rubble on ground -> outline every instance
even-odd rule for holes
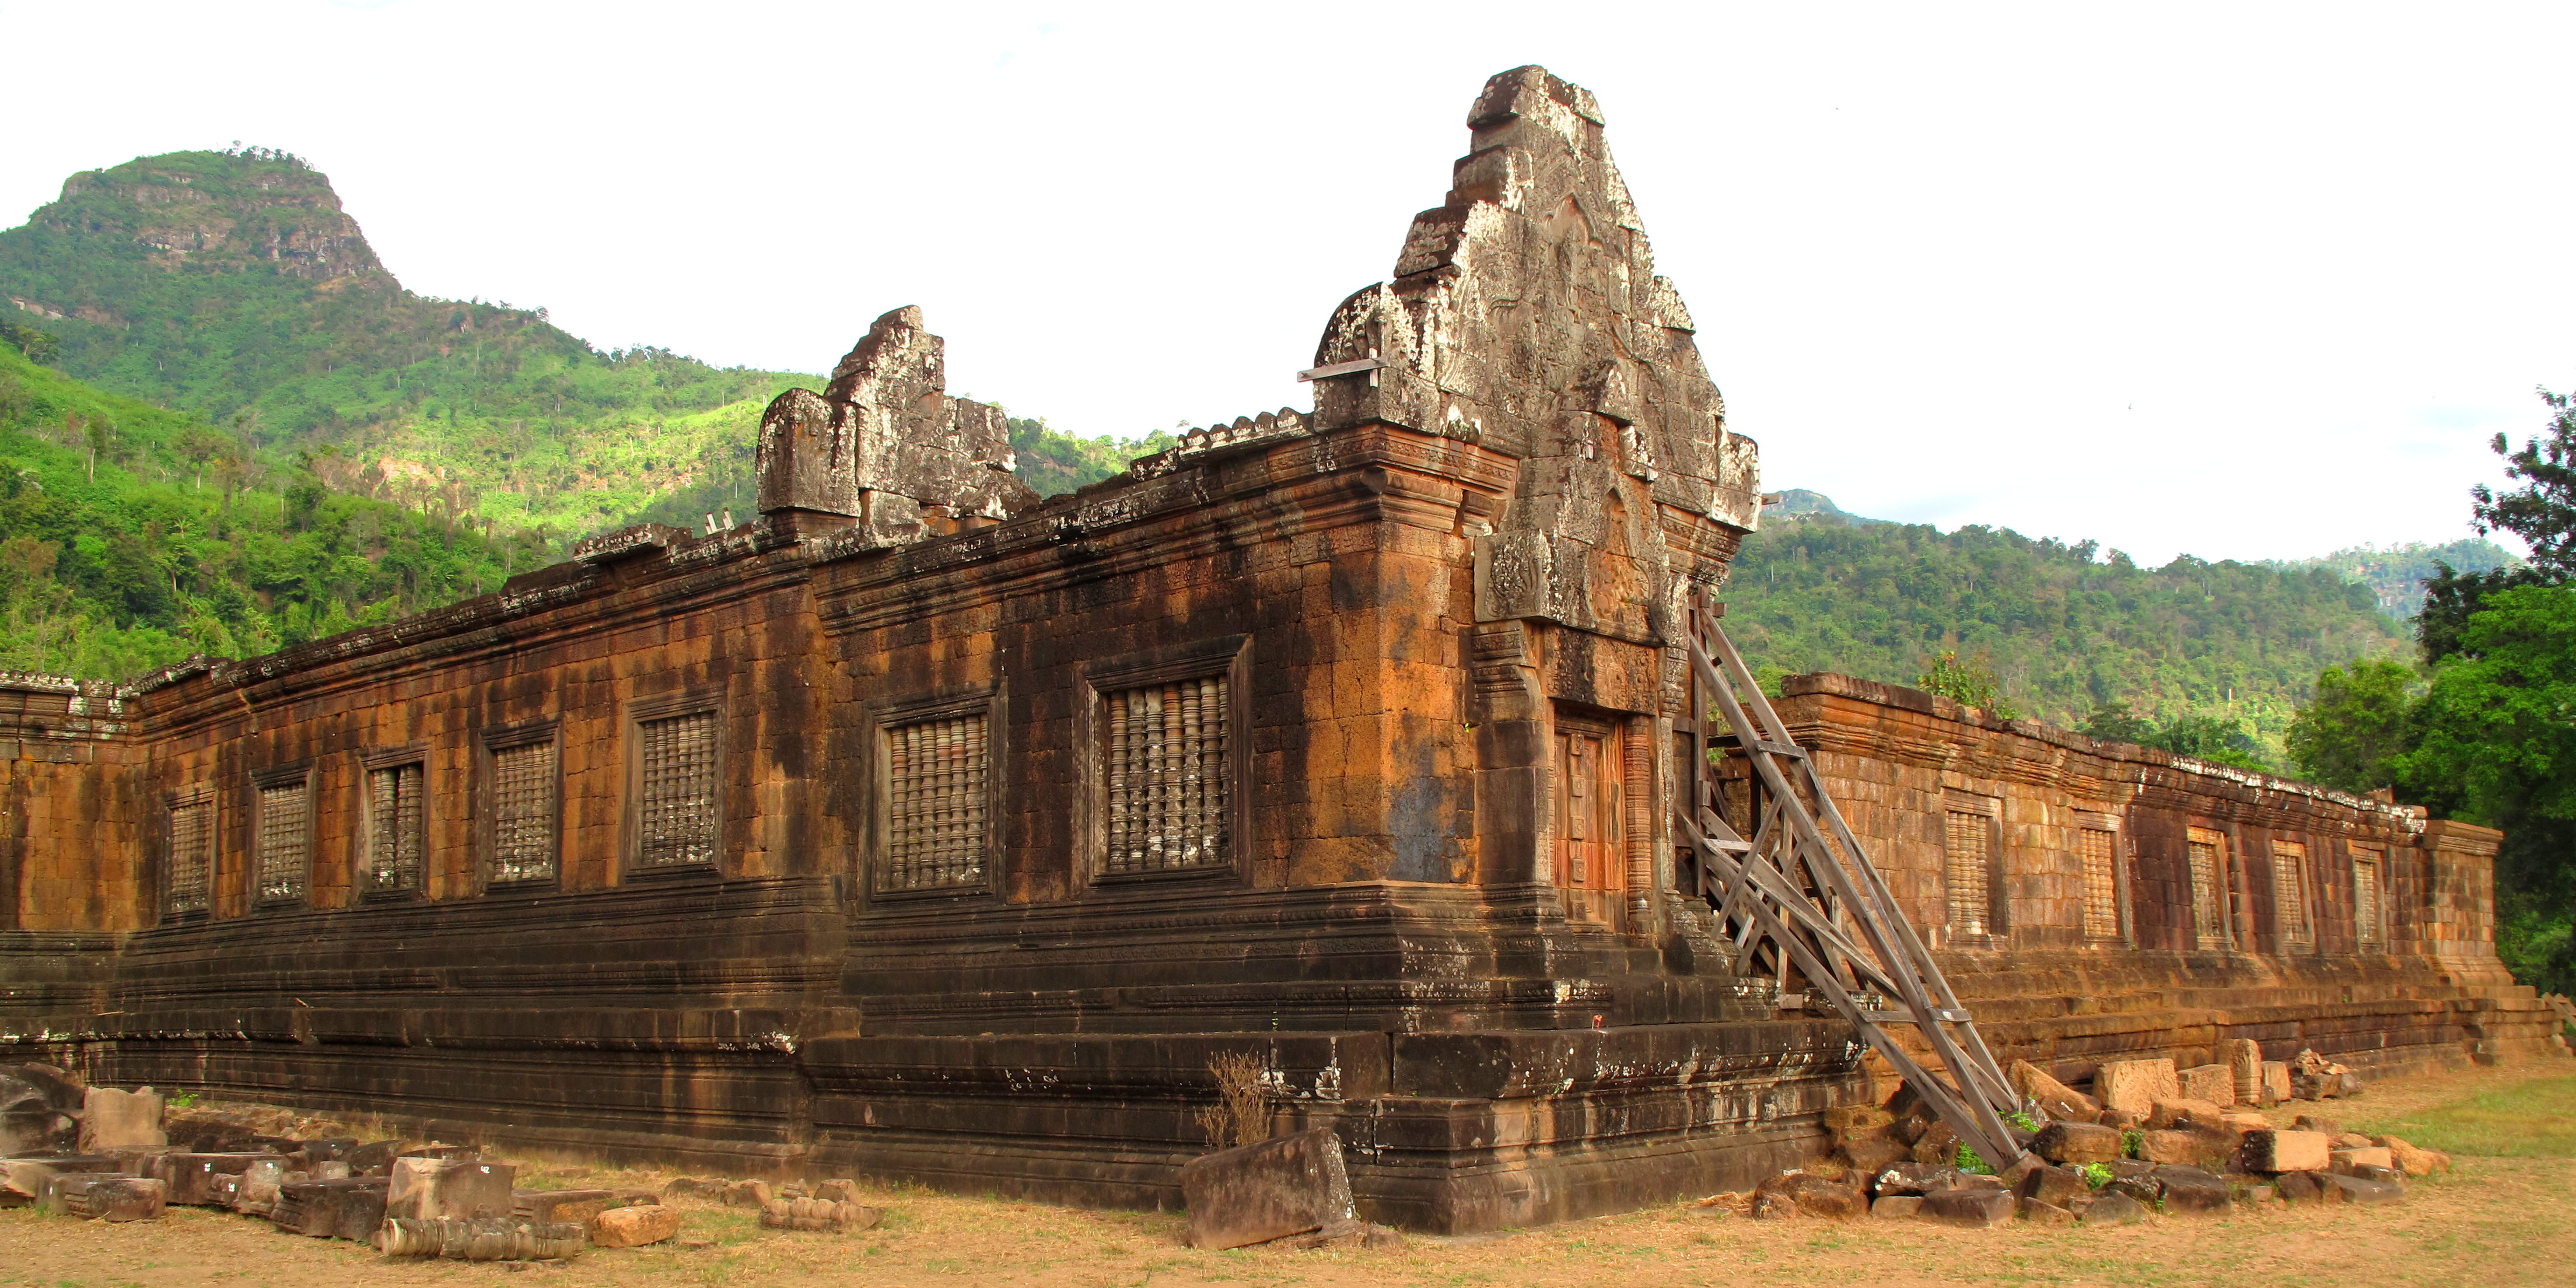
[[[685,1217],[650,1190],[518,1188],[518,1168],[470,1146],[333,1135],[331,1123],[273,1107],[238,1107],[217,1111],[176,1108],[152,1089],[91,1088],[60,1068],[0,1065],[0,1207],[31,1207],[66,1216],[115,1222],[158,1220],[170,1205],[217,1208],[267,1221],[283,1234],[367,1243],[389,1256],[478,1261],[562,1261],[591,1248],[634,1248],[674,1239]],[[843,1234],[874,1228],[884,1209],[861,1205],[855,1181],[834,1177],[809,1186],[750,1180],[680,1178],[666,1187],[667,1196],[757,1208],[764,1227]]]
[[[2016,1219],[2048,1226],[2129,1224],[2158,1215],[2172,1219],[2278,1205],[2401,1202],[2409,1181],[2451,1169],[2450,1157],[2391,1136],[2350,1133],[2322,1114],[2301,1113],[2286,1127],[2262,1113],[2298,1100],[2341,1099],[2361,1093],[2354,1071],[2305,1049],[2287,1061],[2265,1061],[2254,1041],[2219,1042],[2211,1062],[2185,1068],[2168,1058],[2104,1061],[2088,1094],[2025,1061],[2014,1061],[2008,1078],[2026,1108],[2012,1128],[2030,1152],[1999,1175],[1961,1147],[1957,1135],[1904,1087],[1886,1105],[1836,1106],[1821,1116],[1833,1152],[1822,1167],[1781,1172],[1749,1192],[1710,1196],[1694,1206],[1762,1219],[1922,1220],[1967,1228],[1989,1228]]]

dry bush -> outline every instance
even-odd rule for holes
[[[1219,1100],[1198,1110],[1195,1117],[1214,1149],[1238,1148],[1266,1141],[1272,1135],[1269,1108],[1260,1084],[1264,1069],[1260,1060],[1245,1052],[1230,1052],[1211,1059],[1205,1067],[1217,1088]]]

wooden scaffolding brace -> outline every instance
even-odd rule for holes
[[[1716,910],[1718,931],[1733,943],[1739,972],[1755,966],[1763,955],[1784,986],[1792,967],[1803,979],[1807,999],[1823,999],[1867,1041],[1964,1142],[1999,1172],[2023,1154],[2005,1119],[2019,1102],[1960,1002],[1837,808],[1804,750],[1797,746],[1717,620],[1724,609],[1695,586],[1689,596],[1686,646],[1693,690],[1690,779],[1675,796],[1676,835],[1696,856],[1696,889]],[[1722,818],[1712,749],[1740,752],[1750,764],[1755,835],[1745,839]],[[1943,1068],[1930,1070],[1895,1042],[1886,1025],[1914,1024]],[[1732,735],[1710,738],[1706,716],[1713,705]]]

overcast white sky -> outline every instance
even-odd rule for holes
[[[824,371],[884,309],[917,302],[949,344],[952,387],[1075,432],[1131,434],[1309,402],[1294,381],[1335,302],[1388,272],[1410,215],[1441,200],[1469,103],[1489,73],[1533,61],[1595,90],[1664,269],[1689,301],[1735,428],[1762,441],[1766,487],[1813,487],[1860,514],[2099,540],[2145,559],[2294,557],[2353,544],[2467,536],[2465,488],[2498,477],[2486,437],[2541,425],[2534,385],[2576,385],[2571,78],[2576,6],[1517,4],[1187,6],[321,3],[41,6],[0,1],[15,109],[0,173],[0,222],[17,223],[76,170],[237,140],[293,150],[327,173],[383,258],[414,290],[537,306],[600,347],[659,343],[714,362]]]

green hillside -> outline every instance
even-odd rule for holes
[[[425,297],[405,289],[374,253],[323,177],[290,155],[255,151],[170,153],[71,177],[60,198],[0,235],[0,292],[19,319],[60,337],[59,367],[96,386],[200,415],[258,449],[332,449],[318,469],[334,489],[470,516],[499,530],[540,527],[560,538],[623,522],[655,498],[747,465],[760,408],[787,385],[820,383],[816,376],[713,367],[657,348],[602,353],[549,323],[543,310]]]
[[[314,470],[261,453],[197,418],[96,389],[28,360],[17,345],[42,348],[42,338],[11,326],[0,341],[0,668],[121,679],[200,651],[217,656],[249,656],[431,607],[497,586],[507,573],[550,560],[541,545],[499,543],[433,512],[332,491]]]
[[[1945,651],[1992,670],[2005,699],[2031,717],[2080,727],[2100,705],[2118,701],[2164,725],[2194,714],[2241,720],[2277,762],[2282,734],[2324,665],[2405,653],[2411,637],[2404,625],[2379,610],[2376,593],[2328,568],[2291,569],[2181,557],[2160,568],[2140,568],[2116,551],[2105,561],[2095,543],[2066,544],[1973,525],[1946,534],[1926,525],[1774,517],[1744,544],[1725,591],[1728,628],[1753,664],[1771,674],[1831,670],[1908,685]]]
[[[2411,542],[2386,547],[2363,545],[2304,560],[2271,562],[2271,566],[2294,569],[2320,567],[2332,569],[2350,579],[2371,586],[2383,610],[2396,618],[2411,620],[2422,607],[2425,597],[2424,582],[2435,576],[2441,564],[2460,572],[2480,573],[2519,565],[2524,562],[2490,540],[2472,538],[2439,545]]]

